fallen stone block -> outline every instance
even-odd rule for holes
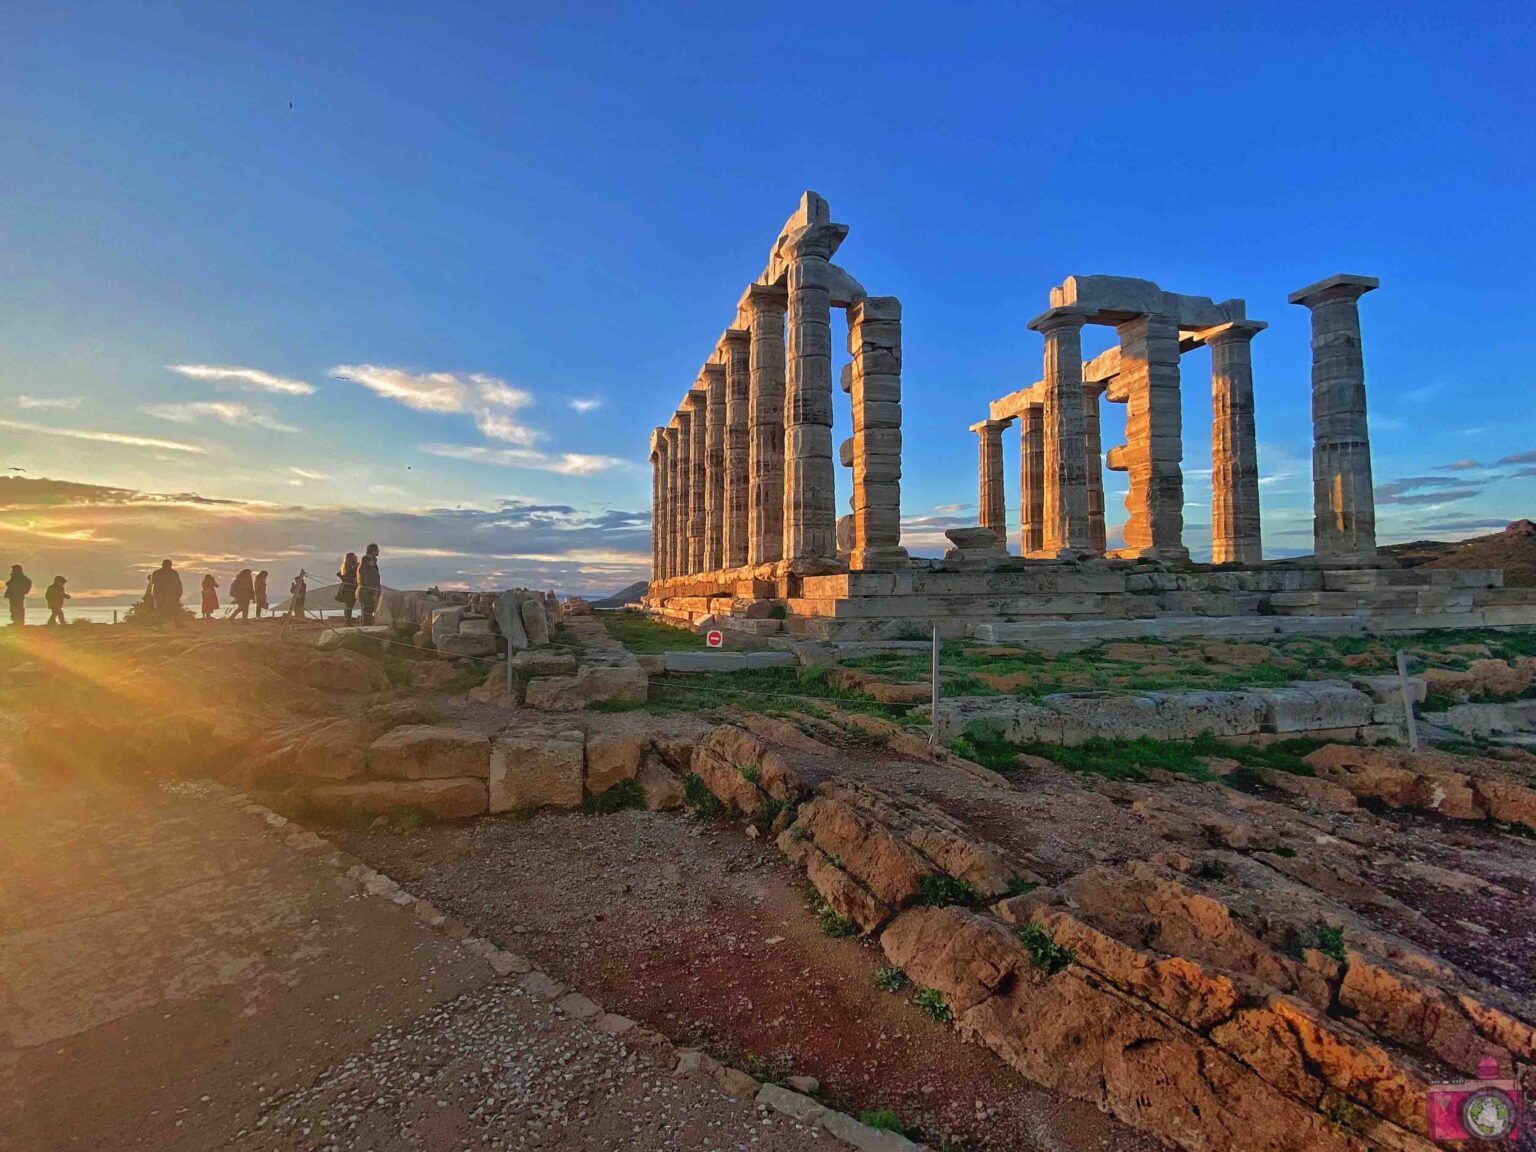
[[[311,780],[345,780],[363,776],[366,772],[368,747],[378,736],[378,728],[366,721],[355,719],[340,719],[301,739],[293,752],[292,769],[295,776]]]
[[[679,673],[732,672],[745,670],[748,666],[746,655],[742,653],[718,651],[681,651],[664,653],[666,672]]]
[[[395,729],[375,741],[368,749],[367,764],[371,774],[388,779],[413,780],[472,776],[486,779],[490,771],[491,743],[485,735],[458,728],[432,725],[407,725]]]
[[[323,651],[346,649],[363,652],[379,652],[396,636],[394,628],[386,626],[353,627],[330,628],[320,634],[316,644],[317,649]]]
[[[494,656],[497,652],[496,637],[488,632],[482,633],[459,632],[443,636],[435,641],[435,647],[439,654],[446,658],[482,658]]]
[[[584,665],[574,677],[541,677],[530,681],[524,702],[530,707],[550,711],[577,711],[596,701],[613,701],[643,703],[648,696],[648,680],[636,663],[615,666]]]
[[[653,811],[680,808],[684,804],[685,794],[682,783],[678,776],[656,758],[647,755],[638,769],[636,778],[643,790],[646,810]]]
[[[462,605],[433,610],[430,619],[430,630],[434,648],[440,648],[444,638],[458,633],[460,620],[468,610]]]
[[[1281,687],[1256,689],[1256,693],[1265,703],[1265,731],[1281,733],[1367,726],[1372,723],[1373,703],[1369,696],[1340,681],[1308,681]]]
[[[493,813],[550,807],[571,809],[580,807],[584,797],[584,734],[576,730],[553,734],[499,735],[493,743],[489,766],[489,810]]]
[[[458,819],[484,814],[487,810],[487,789],[485,780],[468,778],[397,781],[381,781],[321,786],[308,795],[310,805],[330,816],[391,815],[415,811],[434,819]]]
[[[511,660],[514,670],[533,676],[563,676],[575,674],[578,664],[575,655],[569,652],[550,649],[527,649],[516,653]]]
[[[642,750],[639,739],[630,736],[594,734],[587,739],[585,788],[588,795],[599,795],[622,781],[635,779],[640,767]]]

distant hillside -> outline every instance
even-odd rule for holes
[[[648,581],[639,581],[603,599],[590,601],[592,607],[604,609],[621,608],[628,604],[638,602],[645,592],[648,586]]]
[[[1418,541],[1381,548],[1407,567],[1470,569],[1503,569],[1506,586],[1536,587],[1536,526],[1529,518],[1511,522],[1503,531],[1458,542]]]

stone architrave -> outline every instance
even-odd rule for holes
[[[1100,398],[1104,390],[1104,383],[1084,381],[1083,388],[1085,468],[1090,547],[1093,552],[1101,554],[1106,550],[1107,540],[1105,510],[1100,408]]]
[[[852,358],[849,389],[853,416],[852,482],[853,536],[847,559],[851,570],[875,571],[899,569],[910,563],[907,551],[900,545],[901,527],[900,489],[902,441],[901,378],[901,304],[895,297],[867,297],[848,305],[848,347]]]
[[[1379,279],[1340,273],[1291,294],[1288,302],[1309,307],[1312,321],[1312,411],[1313,421],[1314,549],[1317,559],[1368,560],[1376,558],[1375,514],[1362,345],[1358,306],[1359,297],[1379,287]]]
[[[689,575],[697,575],[705,570],[708,398],[705,389],[695,387],[686,397],[685,406],[690,413],[689,486],[689,518],[687,526],[689,563]]]
[[[1045,481],[1044,416],[1041,406],[1028,406],[1020,412],[1020,499],[1021,555],[1038,554],[1043,548],[1044,497]]]
[[[748,564],[755,566],[778,561],[783,556],[784,470],[785,435],[784,406],[786,373],[785,322],[788,295],[783,287],[754,284],[748,288],[741,303],[748,316],[750,337],[748,433],[749,437]]]
[[[651,525],[651,581],[655,582],[665,578],[665,570],[663,556],[663,523],[666,501],[664,480],[666,466],[665,461],[664,428],[653,428],[650,444],[650,457],[653,473]]]
[[[714,572],[724,567],[725,485],[726,369],[724,363],[707,363],[701,372],[706,396],[706,459],[705,482],[704,571]]]
[[[678,552],[677,576],[689,576],[695,572],[690,533],[693,516],[693,476],[692,457],[694,412],[686,403],[675,416],[678,426],[677,450],[676,454],[678,487],[676,539]]]
[[[740,568],[748,562],[750,484],[749,476],[750,452],[749,414],[750,410],[750,330],[732,327],[722,336],[726,374],[724,416],[725,420],[725,441],[724,448],[725,510],[722,567],[729,569]]]
[[[1043,550],[1048,556],[1090,550],[1085,463],[1081,339],[1085,316],[1074,309],[1056,308],[1031,321],[1029,326],[1045,336],[1043,378],[1044,466]]]
[[[981,526],[993,530],[1001,547],[1006,548],[1007,535],[1006,522],[1006,494],[1004,486],[1002,436],[1006,421],[985,420],[969,426],[978,435],[978,489]]]
[[[848,231],[846,226],[817,220],[804,225],[783,240],[780,250],[788,261],[785,414],[784,546],[782,560],[793,570],[812,573],[836,569],[836,524],[832,430],[833,385],[832,381],[831,290],[835,277],[829,260]]]
[[[1251,338],[1267,326],[1263,321],[1234,321],[1198,333],[1196,338],[1210,347],[1212,368],[1212,522],[1213,564],[1258,564],[1262,558],[1261,531],[1251,355]]]
[[[1119,555],[1171,561],[1187,561],[1189,552],[1183,543],[1182,419],[1179,368],[1179,326],[1172,318],[1159,315],[1140,315],[1117,326],[1120,342],[1120,376],[1116,387],[1127,397],[1127,444],[1118,451],[1118,465],[1129,473],[1125,546]]]

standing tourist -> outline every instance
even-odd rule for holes
[[[219,606],[218,590],[219,584],[215,577],[210,573],[205,575],[201,583],[201,610],[203,619],[210,619]]]
[[[25,574],[20,564],[12,565],[10,575],[5,586],[5,595],[9,606],[11,626],[19,626],[25,624],[25,599],[32,589],[32,581]]]
[[[150,576],[151,595],[156,615],[161,622],[169,620],[179,626],[183,623],[181,611],[181,602],[183,594],[183,587],[179,574],[174,570],[170,559],[165,559],[160,567]]]
[[[230,586],[230,596],[236,607],[231,617],[238,616],[248,622],[251,602],[254,598],[254,583],[252,571],[248,568],[240,571]]]
[[[269,606],[268,593],[268,570],[261,570],[256,574],[254,584],[254,595],[257,619],[260,619]]]
[[[335,598],[343,606],[346,625],[351,625],[353,611],[357,601],[359,581],[359,562],[355,552],[347,552],[337,575],[340,582]]]
[[[371,626],[380,601],[382,590],[381,579],[378,565],[379,549],[377,543],[370,543],[367,547],[359,572],[359,591],[362,613],[362,622],[364,626]]]
[[[290,586],[291,597],[289,615],[305,618],[305,600],[307,592],[306,573],[302,568]]]
[[[64,625],[66,621],[63,611],[63,602],[71,598],[65,590],[66,578],[61,575],[55,577],[54,582],[45,590],[45,601],[51,612],[47,624],[51,626],[55,624]]]

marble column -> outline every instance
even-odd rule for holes
[[[848,229],[843,225],[811,222],[785,239],[780,250],[788,260],[785,419],[784,547],[782,560],[794,571],[809,573],[836,571],[835,460],[831,436],[833,395],[830,292],[833,276],[829,260]]]
[[[1025,556],[1040,553],[1043,547],[1045,460],[1043,408],[1036,406],[1024,408],[1020,415],[1020,473],[1021,529],[1020,554]]]
[[[1000,546],[1007,548],[1006,514],[1006,498],[1003,473],[1002,434],[1006,421],[984,420],[969,427],[978,437],[979,518],[981,526],[992,530],[997,535]]]
[[[848,306],[848,349],[852,357],[849,392],[852,404],[853,538],[847,559],[851,571],[887,571],[908,566],[908,553],[901,545],[901,515],[900,492],[902,445],[901,376],[901,305],[896,297],[866,297]]]
[[[1044,336],[1045,348],[1043,372],[1044,482],[1042,549],[1048,556],[1090,550],[1085,460],[1081,336],[1085,315],[1059,307],[1039,316],[1028,325]]]
[[[749,438],[749,476],[747,564],[754,566],[772,563],[782,559],[783,542],[785,429],[784,416],[786,366],[785,325],[787,294],[783,287],[754,284],[747,289],[742,304],[748,316],[750,337],[748,434]]]
[[[653,469],[651,524],[651,583],[665,578],[665,569],[662,556],[663,544],[662,524],[666,501],[664,482],[665,467],[664,442],[664,429],[654,428],[650,440],[650,461]]]
[[[1258,473],[1251,356],[1251,338],[1268,326],[1264,322],[1239,320],[1197,334],[1210,349],[1212,368],[1212,561],[1217,564],[1258,564],[1262,559]]]
[[[1179,330],[1176,321],[1166,316],[1143,315],[1117,326],[1121,346],[1119,390],[1127,396],[1127,445],[1118,453],[1129,478],[1124,555],[1170,561],[1186,561],[1189,553],[1183,542],[1182,420],[1179,365]]]
[[[702,373],[700,379],[685,397],[685,408],[690,415],[688,464],[689,510],[687,529],[689,565],[688,575],[697,575],[705,571],[708,396],[706,390],[698,385],[702,383]]]
[[[665,507],[664,531],[665,564],[669,580],[678,576],[683,572],[683,555],[680,524],[686,511],[685,491],[681,483],[680,446],[684,439],[681,428],[681,417],[676,413],[665,429],[668,501]]]
[[[749,482],[750,444],[749,420],[750,404],[750,330],[734,328],[726,331],[722,339],[726,374],[724,414],[724,466],[725,504],[722,567],[732,570],[746,565],[748,556],[750,487]]]
[[[704,571],[715,572],[723,568],[723,549],[725,518],[726,474],[725,464],[726,390],[726,365],[722,362],[704,365],[702,376],[706,398],[706,466],[705,491]]]
[[[1376,556],[1375,511],[1358,298],[1379,286],[1379,279],[1340,273],[1289,295],[1289,302],[1310,308],[1312,320],[1312,412],[1313,418],[1314,552],[1318,559],[1369,560]]]
[[[1093,552],[1103,555],[1107,546],[1103,475],[1104,469],[1100,413],[1100,398],[1104,390],[1103,382],[1083,382],[1085,469],[1090,547]]]

